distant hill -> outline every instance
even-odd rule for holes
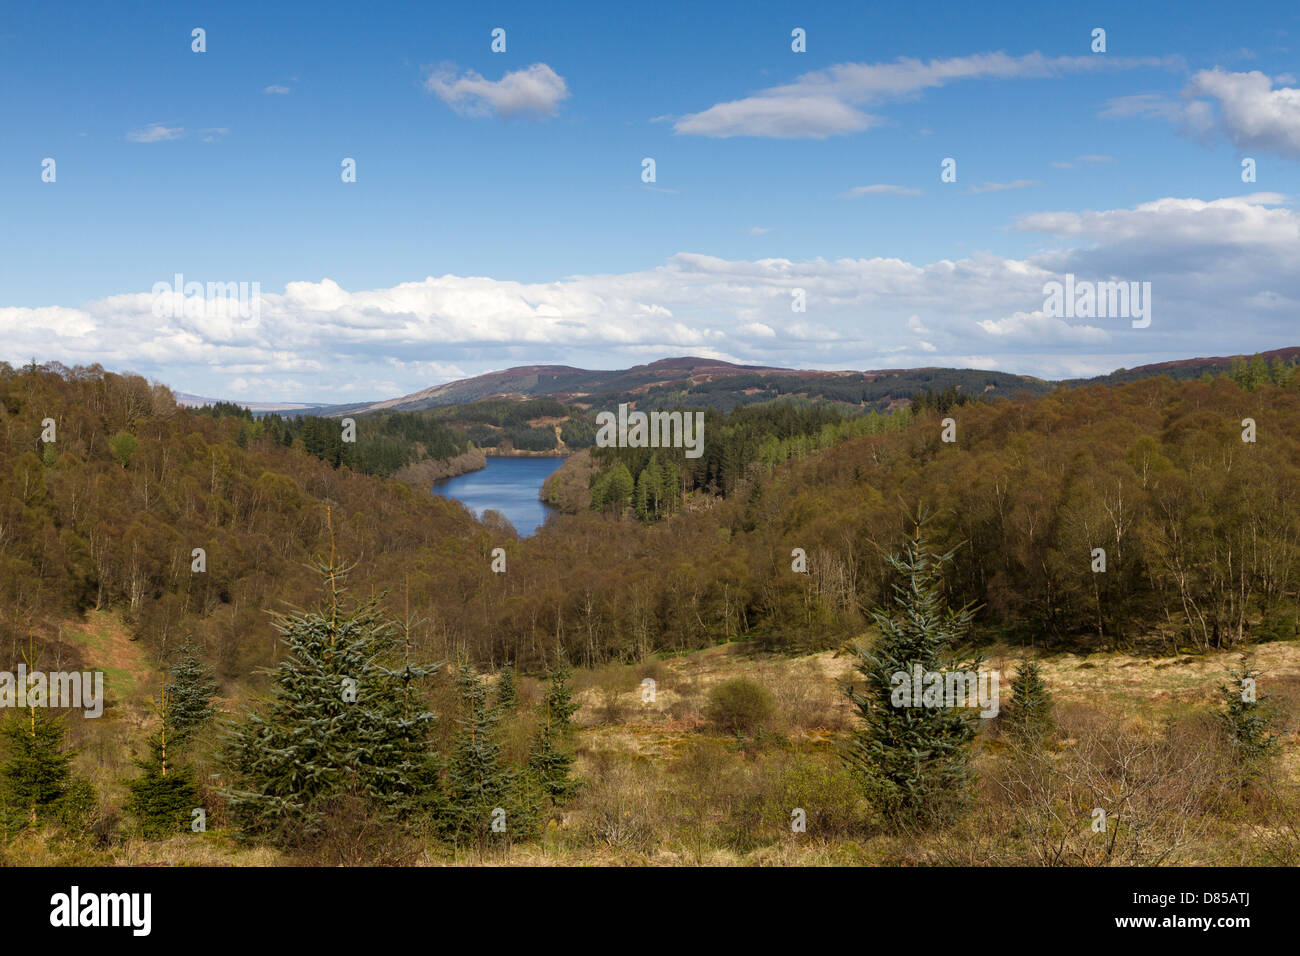
[[[1165,374],[1178,381],[1228,371],[1234,360],[1251,356],[1198,357],[1144,365],[1099,376],[1056,381],[999,371],[938,367],[827,371],[738,364],[707,358],[687,356],[663,359],[625,369],[594,370],[562,365],[525,365],[437,385],[403,396],[375,402],[355,402],[347,404],[236,402],[258,414],[274,411],[333,417],[379,411],[420,411],[486,401],[554,400],[581,409],[606,408],[623,401],[660,406],[687,406],[728,411],[733,407],[784,399],[883,411],[908,403],[916,394],[954,389],[973,396],[1010,397],[1018,393],[1041,395],[1062,387],[1126,383]],[[1267,363],[1300,361],[1299,345],[1260,353]],[[178,402],[189,405],[212,404],[217,400],[177,393]]]
[[[216,405],[222,402],[239,405],[255,413],[280,412],[309,412],[328,407],[325,403],[273,402],[256,402],[223,400],[182,392],[173,392],[176,402],[181,406],[197,408]]]
[[[1064,380],[1059,384],[1069,386],[1100,384],[1116,384],[1135,381],[1165,374],[1176,381],[1197,378],[1207,372],[1214,373],[1227,372],[1235,360],[1252,358],[1253,354],[1242,355],[1192,358],[1144,365],[1129,369],[1119,369],[1107,375],[1083,379]],[[1287,347],[1259,353],[1260,357],[1270,364],[1276,359],[1289,363],[1300,360],[1300,347]]]
[[[665,359],[621,370],[591,370],[555,365],[522,366],[440,385],[370,405],[331,406],[316,414],[335,415],[383,410],[417,411],[490,399],[516,400],[546,398],[587,409],[631,400],[666,405],[684,404],[727,410],[738,405],[788,398],[883,409],[904,402],[925,389],[938,391],[951,385],[974,394],[991,393],[1008,396],[1020,391],[1038,395],[1052,390],[1054,384],[1038,378],[994,371],[940,368],[825,371],[736,364],[719,360],[689,356]]]

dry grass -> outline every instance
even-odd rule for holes
[[[487,853],[457,851],[411,834],[391,841],[386,860],[421,865],[636,865],[1213,864],[1299,863],[1300,848],[1300,641],[1266,643],[1253,649],[1254,665],[1265,673],[1259,685],[1285,716],[1280,728],[1282,751],[1271,778],[1242,789],[1225,783],[1230,777],[1209,716],[1226,667],[1237,663],[1239,653],[1163,658],[1119,653],[1039,656],[1043,675],[1054,698],[1059,731],[1050,749],[1036,757],[1020,754],[998,735],[984,734],[977,749],[978,784],[974,806],[960,821],[941,831],[892,835],[880,829],[837,753],[854,717],[842,685],[853,678],[850,658],[832,651],[793,657],[758,653],[753,645],[732,644],[637,665],[615,665],[575,672],[577,774],[585,786],[536,840]],[[26,834],[0,850],[0,863],[127,865],[263,865],[305,861],[236,843],[215,818],[212,832],[160,841],[96,841]],[[91,776],[102,796],[109,831],[140,726],[128,708],[120,708],[82,736],[76,767]],[[738,735],[721,732],[705,718],[711,689],[734,677],[752,680],[773,696],[776,713],[762,730]],[[534,677],[519,676],[519,709],[502,727],[504,751],[516,763],[525,757],[542,688]],[[1000,670],[1004,694],[1023,650],[997,646],[986,653],[987,666]],[[338,863],[365,862],[361,832],[348,832],[332,850]],[[456,703],[443,690],[434,707],[448,736]],[[1105,807],[1114,827],[1101,836],[1090,826],[1092,809]],[[790,829],[794,811],[804,811],[806,833]]]

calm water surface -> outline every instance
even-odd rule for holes
[[[532,535],[555,509],[539,500],[539,493],[544,480],[562,464],[564,459],[558,457],[532,458],[488,457],[486,468],[434,483],[433,493],[460,501],[480,517],[484,510],[493,509],[503,513],[522,536]]]

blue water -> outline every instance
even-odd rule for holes
[[[433,493],[460,501],[480,517],[485,510],[493,509],[502,513],[522,536],[531,536],[555,509],[538,499],[543,481],[563,463],[560,457],[534,458],[488,457],[486,468],[434,483]]]

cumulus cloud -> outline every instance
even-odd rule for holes
[[[248,398],[328,401],[337,396],[384,398],[491,368],[547,362],[609,368],[681,353],[752,363],[827,368],[879,368],[915,365],[976,365],[1049,376],[1090,374],[1167,358],[1261,350],[1295,343],[1294,304],[1300,301],[1300,215],[1272,193],[1218,199],[1166,198],[1121,209],[1039,212],[1017,219],[1012,228],[1048,237],[1056,246],[1019,260],[985,253],[921,264],[897,258],[736,260],[681,251],[651,269],[529,282],[444,274],[380,289],[347,290],[332,279],[289,282],[282,292],[262,291],[255,321],[216,307],[156,316],[150,292],[124,293],[75,306],[0,307],[0,359],[14,363],[40,359],[135,370],[198,394]],[[1153,322],[1135,330],[1127,319],[1066,320],[1045,316],[1043,287],[1068,273],[1081,280],[1152,282]],[[797,290],[803,290],[806,312],[792,310]]]
[[[1188,88],[1189,95],[1209,97],[1216,102],[1222,127],[1237,148],[1266,150],[1293,158],[1300,158],[1300,89],[1292,87],[1272,88],[1273,81],[1262,72],[1230,73],[1217,69],[1198,72]]]
[[[1180,63],[1176,58],[1126,58],[1105,56],[1047,57],[1038,52],[1016,57],[1001,52],[926,61],[903,57],[892,63],[846,63],[803,74],[790,83],[762,90],[745,98],[719,103],[675,121],[676,133],[721,138],[740,136],[819,139],[866,130],[881,121],[860,107],[916,96],[925,90],[964,80],[1054,77],[1085,72],[1153,67],[1172,68]]]
[[[1283,74],[1273,78],[1259,71],[1240,73],[1216,69],[1196,72],[1178,100],[1155,92],[1110,99],[1101,115],[1114,118],[1150,118],[1176,123],[1184,135],[1207,142],[1226,137],[1240,150],[1265,151],[1291,158],[1300,158],[1300,88],[1280,84],[1295,83],[1295,77]]]
[[[269,95],[286,95],[291,92],[291,88],[281,84],[272,84],[264,88],[263,93]]]
[[[452,66],[439,69],[427,78],[425,88],[459,113],[471,116],[494,116],[506,118],[521,114],[547,118],[556,114],[560,102],[569,97],[570,93],[564,79],[545,63],[536,63],[524,69],[507,73],[499,80],[489,80],[472,70],[459,75]]]
[[[1039,311],[1031,312],[1017,312],[1000,320],[981,320],[978,326],[991,336],[1029,338],[1041,343],[1053,343],[1098,344],[1109,340],[1109,334],[1103,329],[1087,325],[1073,325],[1062,319],[1048,316]]]
[[[162,124],[155,123],[140,129],[130,131],[125,135],[128,141],[140,143],[151,143],[179,139],[184,133],[184,127],[169,127]]]

